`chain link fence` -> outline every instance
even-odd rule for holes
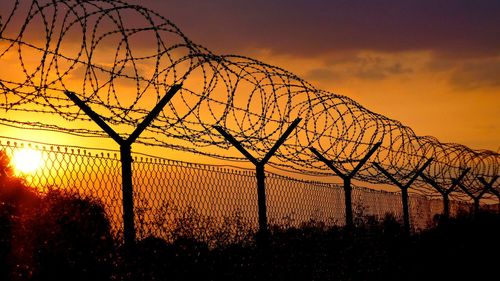
[[[255,171],[241,168],[183,162],[135,154],[133,164],[133,177],[136,233],[139,239],[152,235],[169,240],[181,236],[189,236],[211,243],[216,243],[221,240],[228,242],[236,242],[243,239],[255,231],[258,226],[258,209]],[[105,208],[116,235],[123,231],[122,213],[121,167],[118,151],[25,142],[8,138],[0,138],[0,149],[15,161],[17,152],[29,151],[33,161],[41,162],[32,171],[26,172],[18,171],[18,174],[26,179],[27,183],[40,192],[46,192],[51,188],[99,199]],[[343,225],[345,221],[344,198],[342,186],[336,184],[298,179],[272,173],[266,173],[266,185],[268,218],[270,224],[285,227],[299,226],[310,221],[320,222],[330,225]],[[355,216],[372,216],[382,219],[387,213],[397,218],[402,217],[401,194],[381,191],[355,186],[353,190],[353,207]],[[409,204],[413,229],[424,229],[431,223],[434,216],[442,211],[442,200],[430,199],[420,195],[411,194]],[[470,204],[452,201],[450,205],[452,215],[469,208]]]

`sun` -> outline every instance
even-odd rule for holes
[[[34,172],[42,166],[42,152],[38,151],[28,148],[24,148],[14,152],[12,159],[12,163],[14,168],[18,173],[25,174],[29,174]]]

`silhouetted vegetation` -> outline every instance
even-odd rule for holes
[[[101,204],[95,200],[87,198],[81,198],[77,195],[54,189],[44,194],[39,194],[32,188],[25,184],[23,180],[15,177],[5,154],[0,151],[0,261],[1,265],[0,280],[110,280],[115,259],[114,252],[115,247],[108,220]]]
[[[458,217],[446,220],[436,219],[436,224],[425,231],[406,237],[399,220],[389,215],[381,219],[365,215],[356,217],[356,229],[351,231],[313,219],[298,226],[271,225],[269,239],[265,250],[257,245],[252,228],[237,214],[232,218],[227,218],[222,225],[216,225],[211,220],[192,209],[183,210],[170,208],[170,223],[165,223],[165,217],[159,215],[156,224],[171,228],[168,237],[143,236],[136,244],[134,249],[125,249],[119,240],[111,234],[109,222],[100,203],[93,199],[81,198],[77,195],[54,190],[44,194],[39,194],[13,175],[5,155],[0,153],[0,280],[286,280],[461,280],[465,278],[479,280],[488,274],[494,274],[496,258],[490,258],[488,254],[496,255],[500,251],[497,241],[500,236],[500,216],[492,213],[481,213],[475,216],[463,214]]]
[[[497,275],[498,260],[497,256],[500,251],[500,246],[497,241],[500,236],[500,215],[492,212],[482,212],[476,215],[463,213],[456,218],[441,221],[434,227],[416,236],[410,250],[413,254],[408,269],[412,276],[411,280],[422,280],[432,272],[436,272],[434,278],[438,280],[494,280]]]

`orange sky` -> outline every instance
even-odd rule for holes
[[[225,0],[209,1],[147,1],[136,1],[171,20],[194,42],[202,44],[216,53],[246,55],[286,69],[300,76],[319,88],[350,97],[369,109],[400,121],[414,129],[417,135],[432,135],[444,142],[462,143],[472,148],[500,151],[500,5],[491,1],[436,1],[430,4],[419,1],[380,1],[375,4],[362,1],[307,1],[303,0],[283,1],[251,1],[247,3]],[[60,137],[58,142],[87,145],[113,145],[113,141],[94,139],[79,139],[69,136]],[[2,128],[2,135],[15,134],[18,138],[24,134]],[[53,137],[42,134],[36,136],[37,140],[49,142]]]
[[[417,135],[433,135],[443,142],[460,143],[476,149],[500,150],[500,2],[487,0],[471,1],[462,0],[442,1],[387,0],[379,1],[340,0],[326,1],[315,0],[243,1],[218,0],[214,1],[178,0],[168,1],[147,0],[137,1],[170,19],[195,42],[203,44],[214,52],[246,55],[284,68],[300,76],[319,88],[349,96],[367,108],[400,121],[414,129]]]

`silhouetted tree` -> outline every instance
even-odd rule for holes
[[[81,199],[77,195],[65,194],[57,190],[51,190],[44,198],[39,207],[39,211],[34,214],[31,227],[34,234],[37,234],[33,237],[34,253],[33,257],[36,268],[34,275],[34,280],[109,280],[111,275],[113,260],[113,241],[110,230],[110,225],[103,208],[99,202],[91,199]]]
[[[11,275],[14,269],[23,267],[18,263],[19,257],[29,250],[27,246],[19,242],[25,238],[23,228],[26,227],[22,223],[27,213],[32,213],[39,200],[38,196],[30,187],[25,184],[24,180],[15,176],[13,169],[10,164],[10,159],[4,151],[0,151],[0,280],[8,280],[15,277]]]
[[[113,241],[110,230],[110,224],[101,204],[95,200],[79,198],[77,194],[64,193],[54,189],[43,195],[36,192],[26,184],[23,179],[15,177],[10,161],[5,152],[0,150],[0,280],[109,280],[111,276],[113,259]]]

